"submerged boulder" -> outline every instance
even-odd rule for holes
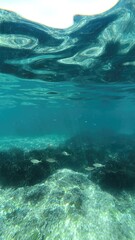
[[[63,240],[75,239],[80,240],[106,240],[119,239],[128,240],[126,239],[135,240],[135,223],[133,206],[135,203],[134,196],[125,193],[118,199],[108,193],[103,191],[96,185],[89,180],[85,174],[78,173],[68,169],[64,169],[58,171],[42,183],[31,186],[22,187],[17,189],[10,188],[6,189],[0,189],[0,207],[0,239],[29,240],[52,240],[56,239]]]

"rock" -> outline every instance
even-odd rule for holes
[[[127,240],[127,239],[134,240],[135,238],[135,222],[133,205],[135,204],[135,195],[124,194],[118,199],[106,192],[101,190],[98,186],[90,181],[85,174],[78,173],[71,170],[64,169],[58,171],[43,182],[34,186],[27,186],[16,189],[10,188],[0,189],[0,239],[29,240],[39,240],[41,239],[46,240],[50,239],[69,240],[69,239],[76,240],[109,240],[118,239]]]

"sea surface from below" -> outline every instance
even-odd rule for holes
[[[117,5],[105,13],[94,16],[74,16],[74,25],[66,29],[55,29],[23,19],[15,13],[0,9],[0,147],[0,240],[107,240],[135,240],[135,220],[134,216],[135,208],[135,118],[135,45],[134,41],[135,33],[135,6],[133,0],[121,0]]]

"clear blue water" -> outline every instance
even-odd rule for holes
[[[0,95],[0,136],[12,136],[16,137],[33,136],[42,136],[47,134],[51,134],[72,136],[81,132],[86,132],[92,134],[98,133],[103,135],[107,132],[114,133],[134,134],[135,130],[134,121],[135,117],[134,106],[135,97],[134,94],[135,90],[134,77],[135,70],[134,65],[134,54],[135,50],[134,43],[134,6],[132,1],[120,1],[116,6],[107,12],[100,15],[89,17],[75,16],[73,26],[67,29],[62,30],[50,28],[23,19],[13,13],[2,10],[0,12],[1,19],[0,26],[0,78],[1,82]]]
[[[63,30],[51,28],[26,20],[12,12],[0,10],[0,240],[84,240],[122,240],[135,240],[135,220],[134,216],[135,196],[135,40],[135,7],[134,0],[121,0],[114,8],[100,15],[94,16],[74,16],[74,26]]]
[[[3,10],[0,11],[0,79],[1,83],[0,88],[0,150],[18,151],[17,148],[24,152],[24,156],[28,151],[35,150],[41,150],[48,151],[46,147],[56,148],[60,148],[59,151],[64,151],[63,145],[70,152],[76,152],[79,146],[83,162],[81,170],[77,152],[76,158],[75,169],[73,162],[60,166],[60,168],[68,167],[74,170],[83,171],[83,167],[89,167],[96,162],[100,163],[109,162],[109,151],[113,154],[120,154],[123,146],[123,151],[128,151],[127,162],[131,162],[134,157],[129,154],[130,145],[134,150],[135,124],[135,112],[134,108],[135,98],[135,83],[134,79],[135,71],[135,63],[134,59],[135,47],[134,40],[135,30],[135,16],[134,1],[122,0],[113,8],[102,14],[95,16],[74,16],[74,25],[69,28],[61,30],[47,27],[24,19],[14,13]],[[103,154],[99,157],[92,158],[86,151],[98,151],[104,147],[107,157]],[[120,160],[117,156],[117,162],[123,162],[125,158],[120,156]],[[27,160],[31,159],[31,154],[28,156],[22,160]],[[1,157],[2,165],[5,160]],[[32,155],[32,157],[37,158],[37,155]],[[115,147],[111,147],[115,142]]]

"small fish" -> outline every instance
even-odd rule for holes
[[[36,159],[31,159],[31,161],[30,159],[31,163],[35,165],[41,163],[43,161]]]
[[[51,143],[49,143],[48,146],[48,148],[53,148],[53,144]]]
[[[95,163],[92,165],[96,168],[101,168],[106,166],[104,165],[99,163]]]
[[[87,171],[91,171],[95,169],[94,167],[86,167],[85,170]]]
[[[47,157],[46,162],[51,163],[56,163],[57,161],[53,158],[48,158]]]
[[[64,156],[70,156],[72,154],[67,153],[69,152],[63,151],[62,154]]]

